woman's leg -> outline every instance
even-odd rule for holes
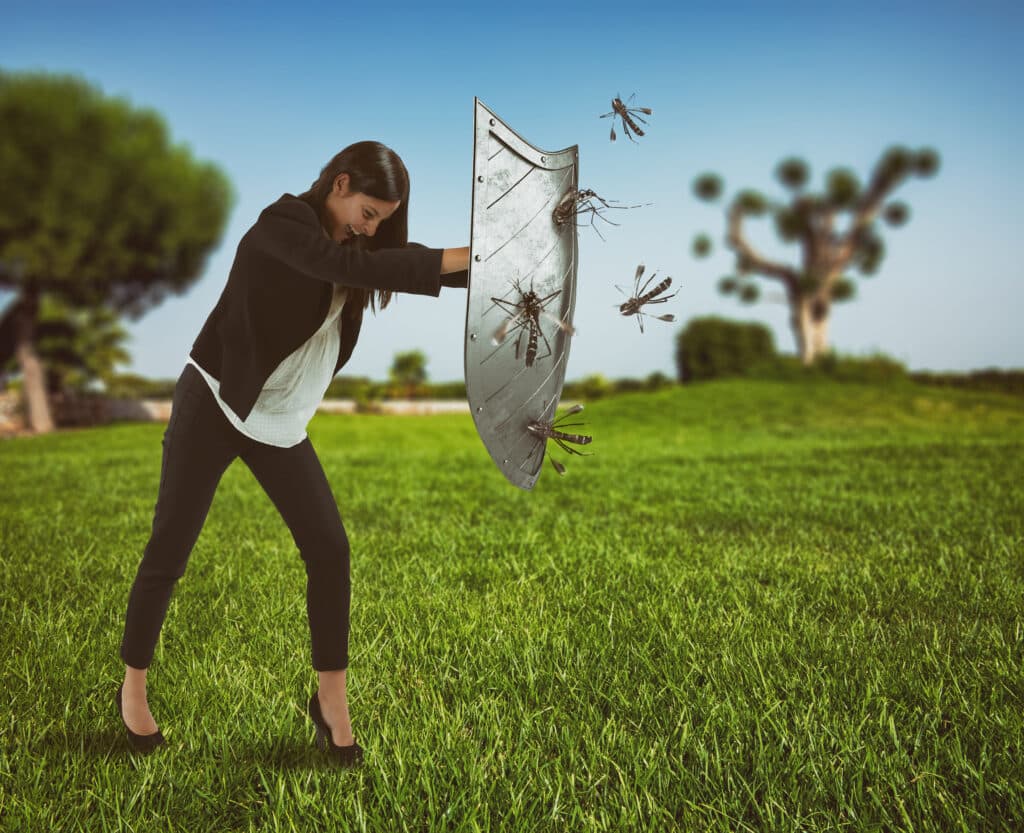
[[[307,576],[306,591],[307,612],[310,629],[313,667],[320,673],[320,702],[324,717],[331,727],[335,744],[352,744],[346,692],[350,597],[350,553],[348,539],[331,489],[309,438],[296,446],[284,449],[257,443],[251,443],[241,455],[276,507],[290,530],[304,562]]]
[[[156,732],[156,726],[146,705],[145,672],[150,664],[175,584],[184,573],[189,556],[203,525],[220,478],[240,448],[237,434],[224,417],[204,380],[192,366],[186,366],[175,388],[171,417],[164,435],[161,475],[151,534],[129,595],[120,655],[127,665],[123,698],[125,719],[132,730],[142,734]]]

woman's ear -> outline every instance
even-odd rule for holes
[[[333,190],[341,196],[345,196],[348,192],[349,182],[349,175],[346,173],[341,173],[335,178]]]

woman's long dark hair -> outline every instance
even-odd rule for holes
[[[329,161],[311,188],[298,196],[313,207],[323,223],[325,202],[337,177],[344,172],[349,175],[349,191],[363,193],[374,198],[390,202],[400,201],[400,205],[388,219],[380,223],[373,237],[360,236],[345,245],[352,245],[371,250],[405,247],[408,241],[409,176],[406,167],[398,155],[388,147],[376,141],[362,141],[346,147]],[[362,295],[362,307],[385,308],[391,300],[392,292],[383,290],[373,291],[349,288],[348,292]]]

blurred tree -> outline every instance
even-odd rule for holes
[[[84,390],[97,380],[105,385],[116,377],[116,365],[129,363],[131,358],[124,346],[129,334],[120,324],[117,314],[105,306],[84,309],[74,308],[49,295],[42,295],[36,322],[34,348],[45,371],[45,388],[51,394],[73,390]],[[12,303],[0,319],[0,376],[5,376],[19,369],[13,341],[14,324],[19,315],[19,302]]]
[[[758,323],[733,321],[715,316],[692,318],[685,328],[677,334],[675,356],[678,378],[681,383],[742,375],[755,366],[770,360],[775,356],[774,336],[767,326]]]
[[[392,382],[403,387],[407,398],[411,398],[415,395],[417,387],[427,381],[427,374],[426,370],[427,358],[423,351],[414,350],[396,354],[388,376]]]
[[[225,226],[232,198],[229,181],[215,165],[195,161],[186,145],[171,145],[163,119],[152,110],[132,108],[124,99],[104,97],[97,88],[76,77],[38,73],[13,74],[0,71],[0,270],[0,288],[16,292],[16,315],[10,326],[10,336],[23,378],[29,426],[38,433],[53,429],[45,392],[44,366],[36,348],[41,299],[48,295],[73,308],[102,308],[137,318],[171,294],[181,294],[195,282]]]
[[[736,255],[735,268],[737,276],[725,276],[718,282],[721,293],[738,295],[741,301],[751,304],[760,297],[760,287],[750,279],[752,275],[781,281],[791,314],[790,321],[801,360],[806,366],[828,350],[828,322],[832,304],[853,298],[856,286],[845,271],[851,267],[867,277],[876,272],[884,256],[884,244],[876,220],[880,217],[888,226],[901,226],[909,217],[909,207],[896,200],[883,205],[892,191],[911,175],[932,176],[939,168],[939,155],[933,150],[892,147],[882,155],[865,187],[849,169],[838,168],[828,172],[823,193],[804,191],[810,175],[808,164],[797,158],[784,159],[776,168],[776,177],[792,194],[788,201],[773,201],[753,190],[742,190],[735,195],[728,207],[726,244]],[[745,234],[744,220],[771,213],[777,235],[785,242],[798,244],[801,249],[800,265],[794,266],[773,261],[756,251]],[[703,201],[717,201],[725,187],[719,175],[706,172],[695,179],[692,190]],[[692,246],[695,256],[704,257],[712,250],[706,234],[695,237]],[[836,221],[839,214],[849,214],[849,221],[839,230]]]

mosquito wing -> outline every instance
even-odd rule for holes
[[[558,474],[564,476],[566,470],[564,465],[554,459],[549,453],[547,456],[552,465]]]
[[[635,273],[634,284],[634,297],[639,297],[639,290],[640,280],[645,270],[645,265],[642,263],[638,265]]]
[[[576,335],[576,329],[569,323],[560,319],[552,314],[542,310],[543,317],[551,321],[560,329],[570,335]]]
[[[519,311],[516,315],[506,318],[494,332],[491,339],[492,344],[496,346],[502,344],[507,336],[509,331],[513,324],[523,317],[523,313]],[[521,326],[521,324],[516,326]]]

